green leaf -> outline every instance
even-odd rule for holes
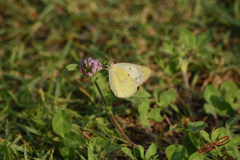
[[[59,151],[64,160],[70,160],[74,159],[75,154],[75,150],[72,148],[65,147],[63,143],[61,143],[59,147]]]
[[[157,105],[159,105],[159,99],[158,101],[159,97],[158,99],[160,90],[161,89],[160,86],[158,87],[154,90],[153,96]]]
[[[144,148],[140,145],[139,144],[137,149],[140,153],[142,159],[144,159]]]
[[[237,158],[237,154],[239,156],[239,151],[237,146],[231,146],[227,144],[223,146],[225,147],[223,148],[226,148],[227,154],[232,157],[233,157],[234,160]],[[240,159],[239,157],[238,160],[239,159]]]
[[[79,135],[75,133],[71,132],[70,132],[66,134],[64,138],[64,145],[69,148],[74,148],[85,145],[85,140]]]
[[[202,137],[198,134],[190,132],[188,132],[188,136],[192,143],[196,148],[196,149],[200,149],[203,144],[202,141]]]
[[[100,74],[95,74],[97,75],[93,75],[91,78],[91,83],[97,82],[98,84],[98,81],[101,76]]]
[[[204,155],[197,152],[193,154],[189,157],[189,160],[204,160]]]
[[[238,89],[237,86],[234,82],[230,81],[224,81],[226,82],[222,83],[220,88],[221,92],[224,96],[234,96]]]
[[[185,148],[186,148],[187,154],[188,155],[190,155],[199,150],[193,145],[193,144],[189,138],[188,136],[185,136],[183,140],[183,143],[182,143]]]
[[[5,147],[4,145],[6,154],[4,155],[6,155],[6,159],[9,160],[13,160],[13,153],[11,153],[11,150],[7,144],[5,142]]]
[[[148,121],[146,116],[144,115],[140,115],[140,120],[143,128],[147,128],[148,126]]]
[[[166,151],[166,155],[169,160],[182,160],[184,158],[185,152],[185,147],[180,145],[174,144],[175,145],[171,145],[167,147]]]
[[[165,66],[164,60],[160,58],[155,58],[155,61],[160,69],[163,70],[164,70]]]
[[[97,119],[96,117],[94,121],[98,124],[96,125],[100,127],[99,128],[105,127],[106,126],[110,124],[106,121],[107,120],[102,117],[97,117]]]
[[[179,63],[181,70],[184,74],[186,74],[188,69],[188,64],[189,64],[187,60],[182,58],[183,57],[179,57]]]
[[[117,149],[121,148],[121,145],[119,144],[109,147],[106,151],[106,154],[108,154]]]
[[[162,121],[164,118],[160,115],[161,109],[159,108],[155,108],[151,110],[147,117],[155,120],[158,122]]]
[[[176,99],[176,94],[174,90],[171,89],[166,92],[160,95],[160,102],[159,103],[161,107],[168,107],[169,103],[175,101]]]
[[[212,37],[212,31],[209,30],[205,32],[198,35],[197,36],[197,45],[198,49],[202,48],[203,47],[211,41]]]
[[[197,53],[196,56],[197,58],[204,59],[211,59],[212,58],[212,54],[206,49],[204,48],[200,48]]]
[[[130,149],[126,147],[122,147],[121,150],[133,160],[136,159],[133,155]]]
[[[114,94],[111,89],[107,89],[109,90],[105,90],[104,89],[103,94],[105,98],[105,102],[106,100],[107,105],[112,105],[113,103],[117,98]]]
[[[217,105],[216,110],[218,114],[219,115],[224,117],[228,116],[231,112],[232,109],[230,104],[227,102],[223,101],[221,102]]]
[[[102,117],[98,117],[98,118],[93,119],[95,120],[87,121],[89,122],[85,125],[89,128],[91,128],[98,127],[100,129],[104,128],[105,127],[109,124],[107,121],[105,121],[107,120]]]
[[[216,105],[219,100],[220,94],[216,88],[212,85],[208,85],[205,90],[204,93],[204,97],[205,99],[208,103],[213,105],[214,106]]]
[[[231,139],[229,143],[227,144],[230,146],[240,146],[240,137],[235,138]]]
[[[150,106],[150,102],[148,98],[144,98],[143,100],[142,98],[142,102],[138,107],[138,111],[140,115],[142,115],[146,116]]]
[[[169,54],[175,54],[174,49],[174,44],[168,41],[164,41],[164,46],[163,44],[162,52],[165,52]]]
[[[178,69],[179,65],[178,62],[175,60],[171,60],[167,65],[165,68],[164,72],[168,74],[172,75],[178,72],[180,70]]]
[[[177,109],[177,105],[174,103],[169,103],[170,107],[176,112],[180,114],[181,114],[178,108]],[[170,114],[170,113],[171,112],[167,113]],[[166,110],[165,109],[165,111],[166,111]],[[171,113],[171,115],[172,115],[172,114]]]
[[[94,146],[98,145],[99,139],[98,137],[94,137],[96,138],[92,138],[91,142],[93,146]],[[86,144],[87,144],[87,143],[86,142]]]
[[[106,144],[104,146],[104,150],[107,150],[111,145],[111,140],[108,140]]]
[[[153,157],[152,160],[159,160],[157,159],[159,155],[157,155]]]
[[[157,147],[155,143],[152,143],[146,152],[145,157],[147,160],[150,159],[155,156],[157,149]]]
[[[127,100],[137,105],[140,105],[141,103],[141,98],[137,97],[130,96],[132,97],[124,98]]]
[[[236,92],[236,98],[238,103],[236,104],[240,106],[240,90],[239,88]]]
[[[25,141],[24,146],[24,159],[27,160],[29,159],[27,154],[26,143]]]
[[[58,112],[54,115],[52,122],[53,129],[56,133],[62,137],[64,137],[65,134],[69,132],[70,132],[72,125],[71,120],[69,116],[65,111],[62,110]]]
[[[151,94],[146,91],[142,90],[138,90],[131,96],[141,98],[146,98],[151,97]]]
[[[146,99],[147,97],[151,97],[151,96],[148,92],[144,91],[140,90],[142,91],[139,90],[137,91],[136,91],[134,95],[130,97],[126,98],[125,99],[132,102],[133,103],[137,105],[140,105],[142,103],[142,99]]]
[[[239,101],[238,103],[236,102],[237,98],[238,97],[240,92],[238,90],[237,86],[234,82],[230,81],[227,81],[223,83],[220,88],[223,96],[224,96],[224,101],[228,102],[232,109],[233,109],[231,112],[231,108],[228,112],[228,114],[235,114],[236,110],[237,111],[239,107]]]
[[[137,158],[141,158],[141,154],[139,148],[133,147],[133,152],[135,157]],[[143,154],[143,156],[144,156],[144,155]]]
[[[89,146],[88,149],[88,160],[94,160],[94,156],[92,148]]]
[[[70,65],[66,66],[66,69],[69,71],[73,71],[78,69],[78,64],[68,64]]]
[[[213,128],[211,135],[211,140],[213,141],[217,140],[218,136],[219,137],[221,129],[219,128],[218,127],[215,131]]]
[[[198,132],[202,129],[206,127],[208,125],[204,122],[202,121],[198,121],[196,122],[192,122],[187,124],[188,128],[191,132]]]
[[[203,130],[201,130],[200,133],[204,138],[206,141],[211,142],[209,134],[205,131]]]
[[[204,109],[207,114],[211,114],[212,115],[215,117],[216,117],[216,112],[214,106],[210,104],[205,103],[204,105]]]
[[[237,124],[238,118],[236,117],[232,117],[228,119],[225,124],[226,126],[226,128],[230,129],[228,130],[233,129],[233,127]],[[224,129],[225,129],[225,128],[224,127]]]
[[[187,49],[191,49],[195,48],[196,44],[196,38],[194,34],[190,31],[185,29],[181,29],[180,32],[180,37],[181,43],[183,43]]]
[[[219,137],[229,136],[228,135],[227,130],[223,127],[220,128],[221,131]]]

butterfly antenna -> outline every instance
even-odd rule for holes
[[[108,51],[111,58],[111,62],[113,62],[112,59],[111,53],[109,49]]]
[[[104,56],[110,61],[111,61],[105,54]]]
[[[111,62],[109,63],[113,63],[112,59],[111,61],[112,57],[111,58],[110,60],[105,54],[105,57]],[[110,54],[110,56],[111,56],[111,55]]]

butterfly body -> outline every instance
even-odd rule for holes
[[[110,86],[115,95],[116,96],[120,98],[126,98],[132,96],[136,91],[138,86],[142,84],[144,82],[150,77],[151,71],[151,70],[146,67],[139,65],[128,63],[120,63],[114,64],[112,63],[109,68],[109,76]]]

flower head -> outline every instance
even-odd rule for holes
[[[92,57],[86,59],[83,61],[84,60],[80,60],[80,64],[79,69],[80,67],[80,72],[84,74],[90,76],[88,77],[92,77],[95,72],[96,74],[96,72],[101,70],[102,68],[102,64],[98,61],[100,60],[92,59]]]

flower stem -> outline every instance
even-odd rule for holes
[[[105,106],[107,107],[107,105],[104,97],[99,86],[97,82],[95,81],[94,83],[96,86],[99,92]]]
[[[135,146],[133,147],[138,148],[138,146],[131,141],[125,134],[120,126],[116,120],[112,112],[112,109],[109,109],[108,113],[111,119],[115,126],[118,130],[121,135],[127,140],[129,144]],[[96,86],[99,92],[105,106],[107,107],[106,100],[105,102],[105,98],[104,98],[100,88],[97,82],[94,82],[94,83]],[[112,108],[110,107],[108,107],[108,108]]]
[[[123,137],[127,140],[129,144],[135,146],[133,147],[138,148],[138,146],[131,141],[125,134],[120,126],[116,120],[111,110],[109,113],[108,113],[111,119],[115,126]]]
[[[188,79],[188,77],[187,73],[184,73],[182,72],[183,79],[186,90],[186,93],[188,97],[188,102],[187,109],[190,116],[191,118],[193,114],[192,106],[192,102],[191,98],[190,87]]]

